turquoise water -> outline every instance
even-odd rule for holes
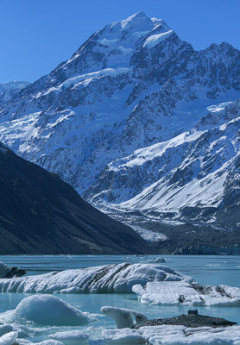
[[[90,342],[101,344],[101,333],[104,328],[114,328],[114,324],[112,320],[105,316],[101,315],[100,308],[105,305],[133,309],[146,314],[149,318],[166,317],[187,313],[189,307],[185,306],[169,306],[145,305],[138,302],[137,297],[133,294],[89,294],[81,295],[67,294],[57,296],[74,306],[90,313],[96,314],[96,321],[87,326],[82,326],[81,330],[91,334]],[[200,283],[204,285],[217,285],[222,284],[240,287],[240,256],[164,256],[166,261],[165,265],[184,274],[192,277]],[[157,260],[155,256],[73,256],[0,256],[0,260],[9,265],[18,266],[27,270],[27,275],[32,275],[46,273],[52,271],[60,271],[64,270],[109,264],[117,264],[122,262],[139,263],[153,263]],[[240,323],[240,307],[198,307],[199,313],[202,314],[221,317]],[[2,293],[0,296],[0,313],[14,309],[23,298],[27,296],[26,294],[12,293]],[[46,339],[48,334],[59,331],[75,329],[73,327],[46,327],[36,334],[32,335],[33,342]]]

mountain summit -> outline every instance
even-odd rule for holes
[[[72,185],[84,198],[93,204],[118,216],[121,210],[124,219],[131,224],[152,229],[152,224],[158,224],[153,230],[169,231],[189,224],[191,231],[202,229],[208,234],[212,231],[239,231],[240,219],[230,215],[230,210],[235,209],[239,199],[237,180],[239,147],[238,132],[240,85],[240,52],[227,43],[213,44],[205,50],[195,51],[190,44],[181,40],[162,19],[150,19],[142,11],[124,20],[110,24],[95,33],[65,62],[56,67],[52,72],[26,87],[9,100],[0,103],[0,139],[21,156],[57,174]]]

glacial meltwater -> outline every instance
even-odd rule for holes
[[[11,332],[18,332],[18,344],[29,344],[49,340],[45,344],[59,345],[84,344],[104,345],[112,342],[103,335],[105,330],[115,328],[115,323],[111,318],[101,313],[101,307],[108,306],[131,309],[146,315],[149,319],[170,317],[188,313],[188,309],[198,309],[199,314],[220,317],[236,322],[240,325],[240,305],[208,306],[172,305],[145,304],[139,302],[137,294],[131,293],[111,293],[107,294],[66,292],[62,293],[44,293],[38,294],[40,300],[42,304],[38,304],[38,300],[34,301],[36,308],[32,303],[30,298],[19,305],[22,300],[36,294],[17,292],[18,290],[8,289],[12,292],[1,292],[0,297],[0,337],[5,333],[3,325],[12,326]],[[153,264],[166,266],[187,276],[194,278],[199,284],[216,286],[221,284],[240,288],[240,256],[164,256],[166,263],[157,263],[158,256],[104,256],[86,255],[80,256],[62,255],[60,256],[0,256],[0,260],[9,266],[19,266],[27,271],[26,276],[34,276],[54,272],[106,265],[110,264],[131,263]],[[35,319],[29,321],[24,319],[24,312],[34,314]],[[75,320],[83,320],[82,324],[75,325]],[[51,316],[51,307],[55,310],[55,314]],[[67,310],[68,305],[73,306],[72,310]],[[55,298],[62,301],[55,304]],[[51,317],[55,318],[53,322],[49,321]],[[140,344],[136,337],[135,344]],[[5,344],[12,344],[6,340]],[[228,344],[235,344],[233,341]],[[135,343],[131,339],[130,343]],[[68,321],[72,318],[73,322]]]

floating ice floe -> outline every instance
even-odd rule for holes
[[[162,265],[156,264],[136,264],[123,263],[116,265],[108,265],[81,269],[67,270],[59,273],[53,272],[47,274],[8,279],[0,279],[0,292],[47,293],[132,293],[132,289],[133,285],[140,284],[144,287],[147,282],[172,281],[183,281],[192,282],[193,279]]]
[[[191,328],[187,328],[183,326],[164,325],[162,326],[158,326],[142,327],[137,330],[127,328],[118,330],[107,330],[103,331],[103,337],[105,338],[106,344],[134,344],[165,345],[240,345],[240,326],[234,326],[227,328],[219,328],[217,329],[209,327]]]
[[[110,306],[105,306],[101,308],[101,312],[106,315],[110,317],[115,321],[116,327],[117,328],[124,328],[128,327],[129,328],[133,327],[134,324],[137,324],[147,320],[147,316],[139,312],[132,310],[123,308],[119,308]]]
[[[50,335],[50,338],[63,342],[66,345],[84,345],[88,344],[88,342],[89,336],[81,331],[75,330],[73,331],[58,332],[52,335]]]
[[[142,303],[168,305],[197,305],[220,306],[240,306],[240,288],[236,288],[222,285],[216,287],[212,286],[206,286],[204,287],[193,282],[181,281],[166,281],[162,282],[148,282],[144,287],[140,284],[134,285],[132,289],[138,296],[140,302]]]
[[[58,326],[77,326],[86,324],[93,320],[89,313],[85,313],[52,295],[35,295],[23,299],[18,305],[15,310],[10,311],[6,312],[1,315],[1,319],[6,322],[14,322],[22,324],[31,322],[35,324],[43,325]]]

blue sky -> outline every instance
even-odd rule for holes
[[[240,8],[240,0],[128,0],[0,0],[0,83],[15,80],[26,80],[31,82],[48,73],[60,63],[69,58],[90,35],[101,28],[106,24],[124,19],[133,14],[142,10],[150,17],[163,18],[179,37],[192,44],[195,49],[204,49],[212,43],[220,43],[224,40],[240,50],[240,22],[239,18]]]

